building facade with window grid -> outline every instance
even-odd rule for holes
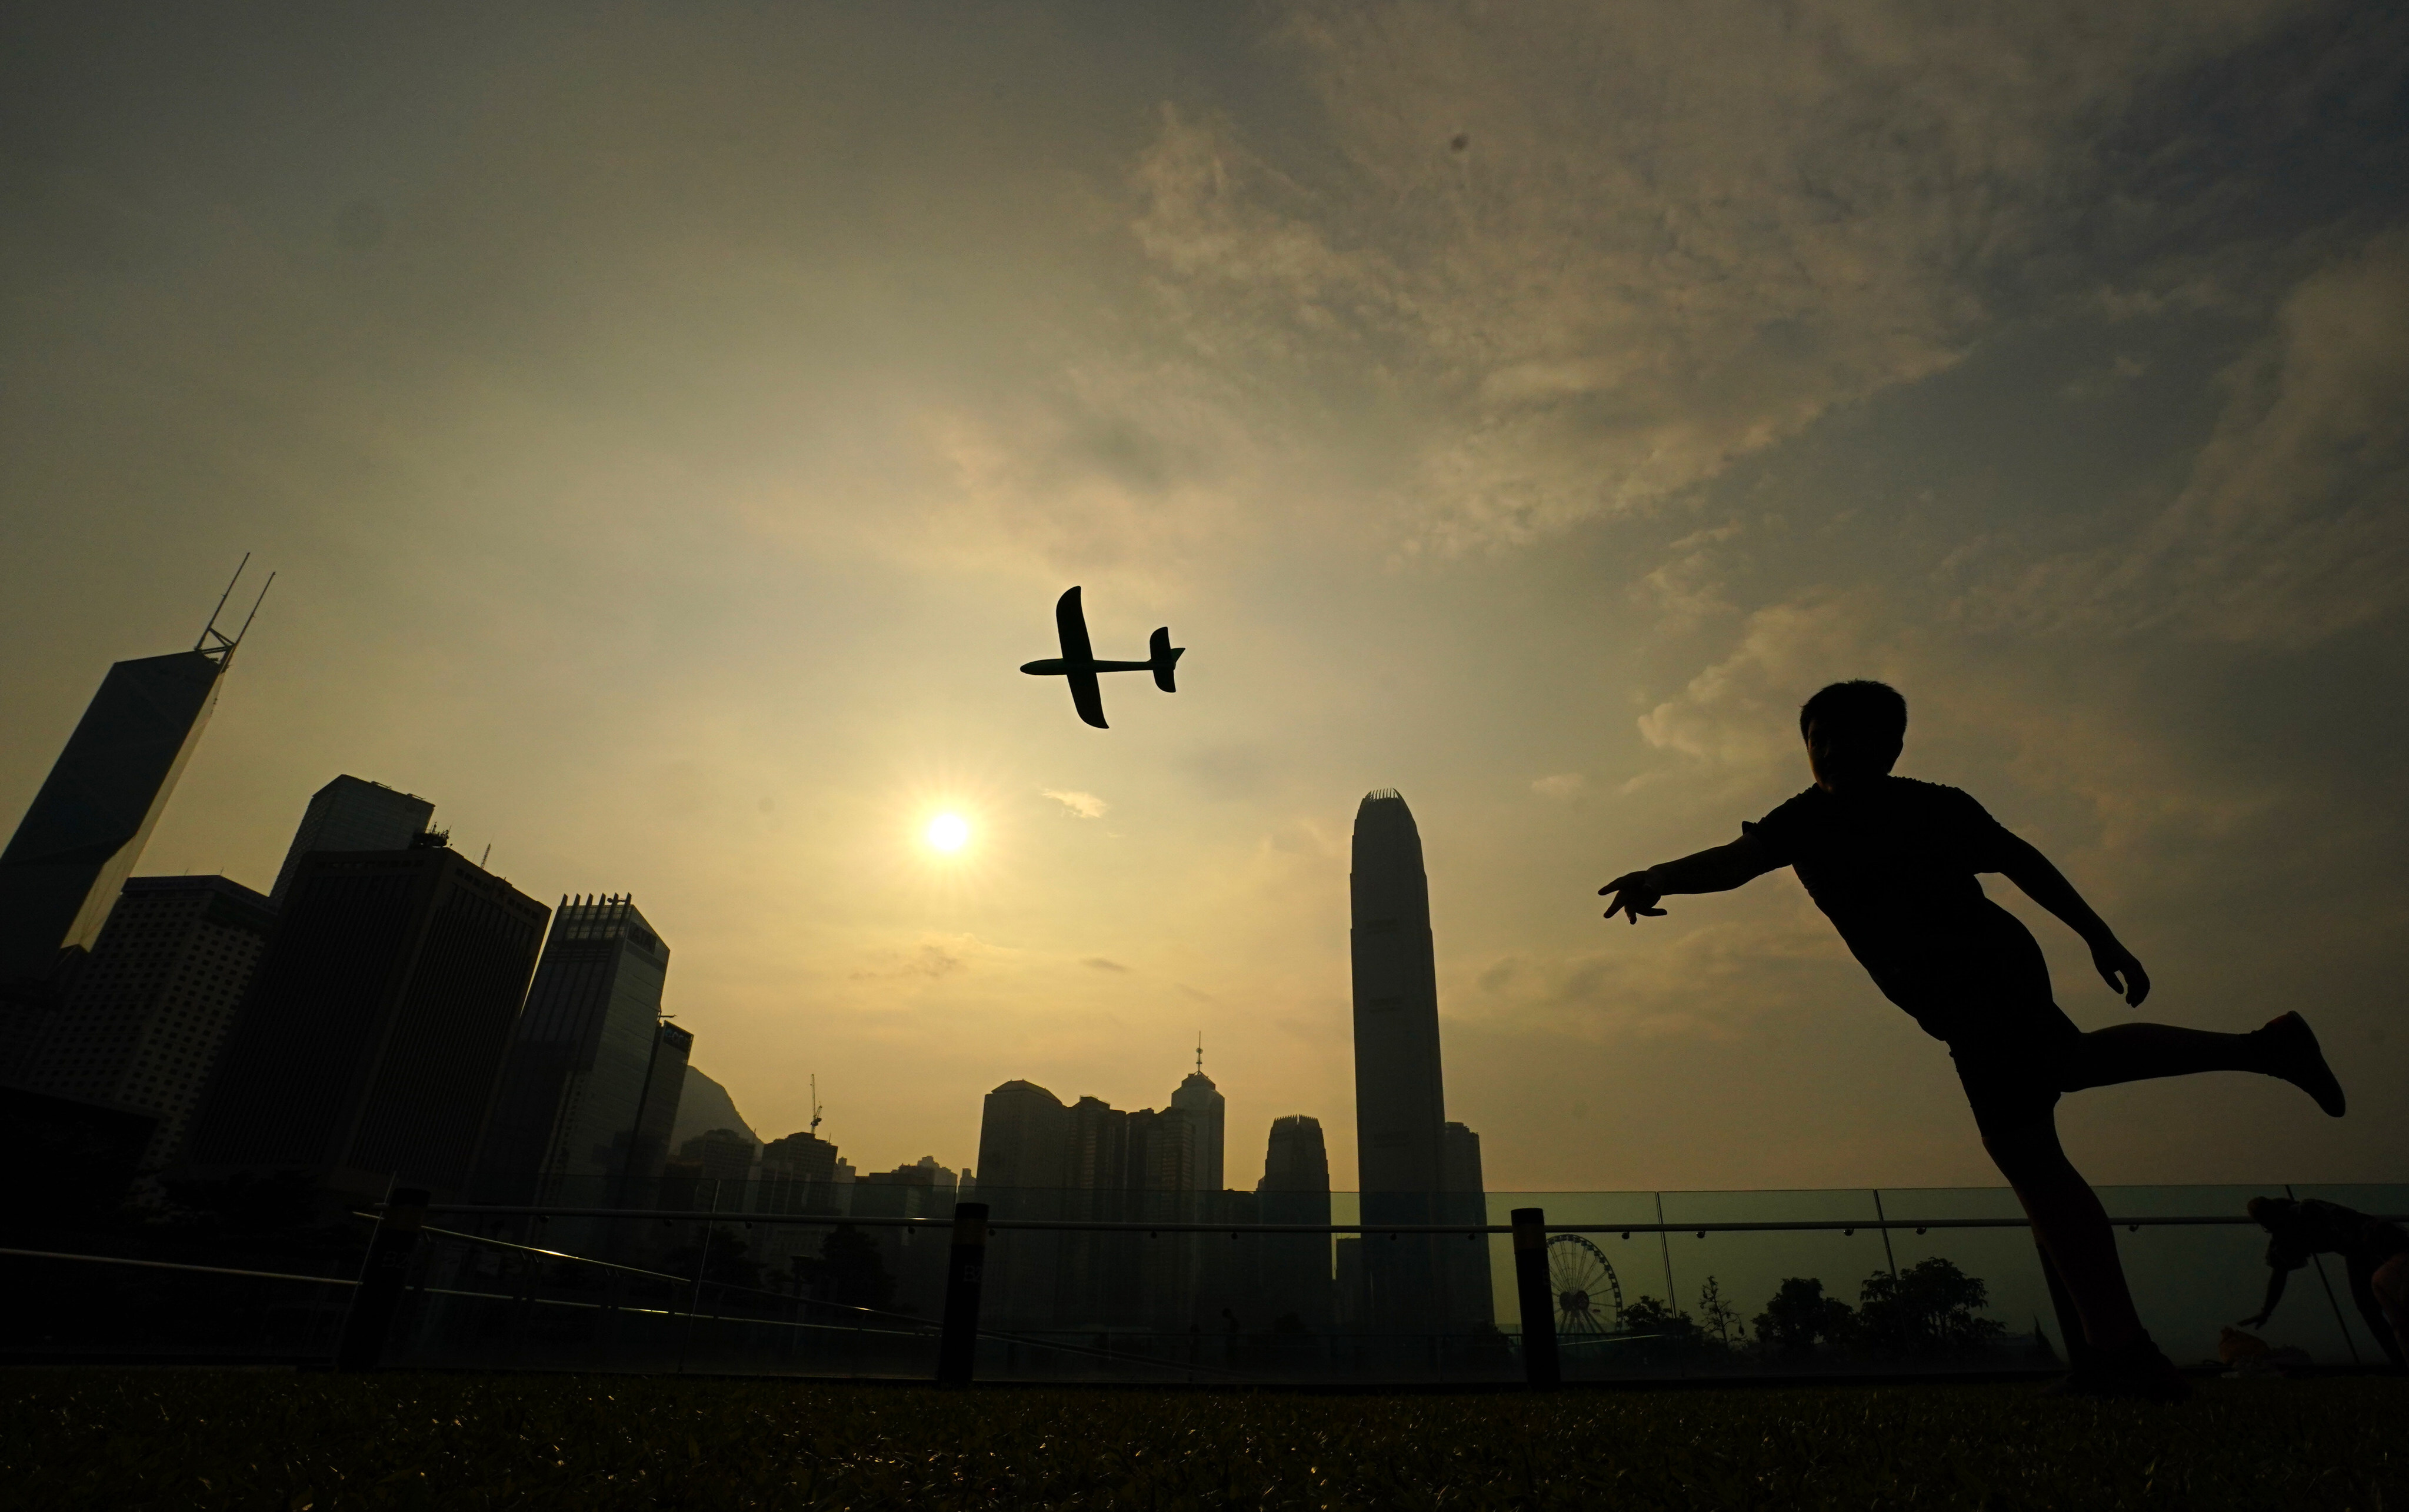
[[[141,1163],[154,1170],[175,1158],[273,928],[275,914],[267,898],[222,876],[134,877],[126,881],[67,997],[50,1020],[22,1081],[36,1091],[148,1115],[158,1122]]]

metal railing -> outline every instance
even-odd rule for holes
[[[180,1274],[195,1284],[341,1288],[351,1296],[331,1354],[340,1362],[906,1375],[943,1379],[1493,1380],[1592,1375],[1687,1375],[1872,1368],[1839,1350],[1784,1363],[1711,1339],[1725,1322],[1746,1335],[1746,1302],[1717,1318],[1709,1303],[1769,1293],[1776,1279],[1839,1271],[1837,1299],[1851,1281],[1947,1259],[1986,1296],[1998,1346],[1959,1360],[1887,1361],[1890,1369],[2043,1368],[2062,1347],[2070,1324],[2055,1315],[2022,1215],[2002,1211],[2004,1192],[1920,1193],[1549,1194],[1565,1216],[1517,1208],[1507,1223],[1349,1221],[1269,1222],[1209,1217],[1097,1218],[988,1212],[968,1202],[954,1215],[766,1211],[747,1205],[618,1207],[462,1202],[373,1204],[378,1230],[357,1278],[35,1247],[0,1248],[0,1260]],[[2213,1352],[2215,1327],[2258,1302],[2259,1240],[2240,1199],[2259,1188],[2137,1189],[2111,1199],[2145,1320],[2180,1361]],[[913,1305],[866,1307],[756,1283],[758,1250],[818,1246],[762,1238],[842,1229],[872,1234]],[[1344,1313],[1349,1289],[1378,1291],[1364,1276],[1398,1258],[1471,1278],[1482,1305],[1443,1317]],[[1262,1277],[1301,1254],[1335,1308],[1288,1330],[1262,1328],[1270,1303],[1212,1308],[1237,1270]],[[2333,1364],[2376,1358],[2319,1264],[2320,1289],[2299,1291],[2277,1337]],[[1613,1294],[1563,1312],[1547,1269],[1577,1238],[1606,1270]],[[562,1248],[475,1229],[575,1224],[597,1243]],[[2409,1208],[2409,1187],[2346,1194],[2388,1215]],[[1878,1255],[1848,1246],[1862,1232],[1882,1236]]]

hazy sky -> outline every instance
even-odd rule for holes
[[[14,6],[0,36],[1,821],[13,825],[109,661],[186,647],[242,551],[281,574],[141,870],[220,871],[265,889],[311,790],[344,770],[432,798],[457,844],[536,897],[626,890],[673,946],[669,1005],[764,1135],[801,1128],[815,1072],[832,1135],[858,1168],[974,1160],[981,1095],[1011,1077],[1132,1108],[1164,1102],[1203,1030],[1245,1186],[1276,1115],[1318,1115],[1342,1187],[1354,1174],[1347,934],[1348,829],[1365,789],[1405,792],[1431,862],[1450,1111],[1482,1133],[1491,1189],[1994,1183],[1942,1049],[1877,995],[1786,871],[1632,930],[1596,916],[1608,876],[1723,840],[1805,784],[1794,711],[1825,680],[1893,679],[1914,711],[1903,772],[1963,785],[2058,860],[2152,970],[2151,1017],[2228,1030],[2303,1009],[2355,1098],[2339,1124],[2281,1084],[2232,1075],[2078,1095],[2060,1116],[2078,1160],[2101,1181],[2399,1180],[2407,1140],[2404,622],[2409,592],[2409,13],[2387,5],[2188,4],[902,5]],[[1157,624],[1189,648],[1176,698],[1113,678],[1104,733],[1017,664],[1052,652],[1051,600],[1082,583],[1100,654],[1135,656]],[[2013,898],[2051,951],[2062,1003],[2086,1028],[2128,1017],[2065,930]],[[959,860],[916,838],[944,808],[974,825]]]

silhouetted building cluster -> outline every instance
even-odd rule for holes
[[[817,1127],[761,1143],[691,1062],[695,1038],[663,1012],[671,947],[627,895],[566,897],[551,910],[452,849],[427,799],[342,774],[312,795],[267,897],[222,877],[140,877],[132,872],[209,716],[238,642],[211,621],[195,650],[113,666],[0,857],[0,1125],[95,1189],[142,1169],[188,1181],[297,1175],[336,1212],[399,1183],[500,1205],[942,1219],[974,1183],[931,1158],[858,1177]],[[1488,1245],[1444,1237],[1215,1233],[1214,1225],[1331,1223],[1331,1174],[1320,1123],[1301,1114],[1275,1120],[1252,1190],[1225,1182],[1225,1101],[1199,1061],[1161,1107],[1128,1111],[1012,1080],[986,1097],[975,1188],[996,1219],[1119,1225],[1116,1229],[1004,1229],[989,1252],[986,1309],[997,1326],[1104,1332],[1467,1332],[1493,1326]],[[1478,1135],[1445,1116],[1428,887],[1417,826],[1400,796],[1370,793],[1357,814],[1350,889],[1359,1168],[1364,1222],[1475,1229],[1487,1223]],[[854,1233],[847,1265],[882,1265],[897,1305],[932,1316],[941,1304],[945,1246],[886,1226]],[[764,1225],[744,1263],[800,1286],[821,1259],[821,1229]],[[600,1222],[570,1218],[549,1242],[610,1246]],[[682,1100],[699,1083],[706,1091],[692,1134],[681,1130]]]
[[[191,1180],[299,1174],[338,1206],[401,1183],[489,1201],[597,1205],[652,1201],[665,1168],[693,1037],[661,1014],[669,948],[625,896],[564,900],[557,914],[450,848],[426,799],[343,774],[312,795],[267,897],[222,877],[143,877],[131,874],[203,729],[240,639],[218,633],[213,621],[193,651],[116,664],[83,715],[0,859],[0,1114],[74,1148],[108,1149],[116,1164]]]

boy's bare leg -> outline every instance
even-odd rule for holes
[[[2330,1116],[2341,1116],[2345,1107],[2344,1093],[2323,1057],[2315,1035],[2297,1013],[2286,1013],[2258,1030],[2245,1033],[2219,1033],[2146,1022],[2122,1024],[2084,1034],[2070,1060],[2065,1091],[2213,1071],[2248,1072],[2281,1077],[2309,1093]]]
[[[2098,1197],[2064,1154],[2052,1118],[2047,1117],[2009,1133],[1984,1136],[1984,1144],[2027,1211],[2038,1242],[2054,1261],[2081,1317],[2088,1345],[2114,1352],[2131,1345],[2143,1335],[2105,1212]]]

